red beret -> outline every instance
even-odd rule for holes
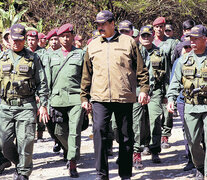
[[[38,36],[38,32],[34,30],[33,31],[29,31],[27,32],[27,36]]]
[[[65,24],[60,27],[57,33],[57,35],[59,35],[65,32],[68,32],[73,31],[73,25],[69,23],[67,24]]]
[[[47,37],[46,36],[44,33],[38,33],[38,39],[42,39]]]
[[[153,23],[153,26],[160,24],[165,24],[166,22],[164,17],[159,17],[155,19]]]
[[[56,29],[52,29],[47,35],[47,40],[51,38],[53,36],[57,36],[58,28],[54,28]]]

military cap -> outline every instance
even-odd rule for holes
[[[82,36],[77,34],[76,35],[74,38],[75,41],[79,41],[83,40]]]
[[[38,33],[38,39],[42,39],[46,38],[46,35],[43,33]]]
[[[114,18],[113,12],[112,14],[111,12],[107,10],[102,10],[104,11],[101,11],[97,14],[95,22],[99,23],[103,23],[109,20],[113,20]]]
[[[58,29],[57,34],[58,35],[59,35],[65,32],[69,32],[73,31],[73,25],[69,23],[63,25]]]
[[[2,37],[3,38],[5,38],[5,36],[10,34],[10,28],[7,28],[4,32],[3,30]]]
[[[159,17],[155,19],[153,23],[153,26],[160,24],[165,24],[166,22],[164,17]]]
[[[24,26],[20,24],[14,24],[11,28],[10,34],[12,39],[15,40],[24,40],[25,39],[26,31]]]
[[[129,31],[133,29],[133,26],[131,22],[127,20],[123,20],[125,21],[120,22],[118,26],[119,27],[119,31],[124,30]]]
[[[138,36],[139,34],[139,30],[137,29],[133,29],[133,33],[132,37],[134,37],[134,38]]]
[[[192,28],[189,34],[190,36],[195,37],[207,36],[207,31],[206,27],[200,24],[201,25],[197,25]]]
[[[166,24],[165,26],[165,30],[169,30],[172,31],[173,29],[172,25],[170,24]]]
[[[47,35],[46,39],[48,40],[53,36],[57,36],[57,34],[58,28],[54,28],[56,29],[52,29]]]
[[[34,30],[29,31],[27,32],[27,36],[34,36],[32,37],[37,36],[38,36],[38,32]]]
[[[153,33],[151,29],[152,28],[148,26],[144,26],[140,29],[140,33],[141,35],[144,34],[148,34],[152,35]]]

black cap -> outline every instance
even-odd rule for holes
[[[201,25],[197,25],[193,27],[190,32],[189,35],[193,37],[199,37],[206,36],[207,34],[207,30],[205,26]]]
[[[148,34],[152,35],[153,34],[152,30],[150,26],[143,26],[140,30],[140,32],[141,36],[143,34]]]
[[[114,18],[113,12],[112,14],[111,12],[107,10],[102,10],[104,11],[101,11],[97,14],[95,22],[99,23],[103,23],[109,20],[113,20]]]
[[[11,28],[11,30],[10,35],[13,40],[24,40],[25,39],[26,31],[24,26],[20,24],[14,24]]]
[[[127,20],[123,20],[125,21],[121,21],[118,26],[119,27],[119,31],[124,30],[129,31],[133,29],[133,26],[131,22]]]

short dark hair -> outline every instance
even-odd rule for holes
[[[113,21],[115,21],[114,17],[108,20],[106,20],[110,23]]]
[[[189,19],[189,20],[184,21],[183,24],[183,29],[185,30],[190,29],[195,26],[195,22],[194,21]]]

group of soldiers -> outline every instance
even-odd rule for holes
[[[58,28],[52,29],[47,35],[33,31],[26,32],[25,27],[20,24],[16,24],[2,34],[3,43],[5,48],[0,55],[0,94],[1,98],[0,111],[0,170],[11,166],[11,162],[15,164],[14,180],[28,180],[32,170],[32,155],[36,129],[37,124],[37,139],[41,141],[46,124],[49,133],[55,142],[53,152],[58,152],[62,147],[70,177],[78,179],[77,162],[80,158],[81,136],[82,125],[86,115],[92,114],[93,122],[93,136],[95,156],[95,166],[97,173],[96,180],[109,180],[108,156],[112,155],[113,139],[115,138],[119,144],[119,153],[117,161],[119,168],[119,175],[122,180],[131,180],[133,165],[136,170],[143,169],[141,155],[152,155],[152,163],[161,163],[160,154],[162,148],[170,148],[169,139],[173,125],[173,114],[177,108],[183,123],[183,129],[188,163],[184,169],[185,171],[197,168],[196,179],[204,179],[207,173],[205,154],[206,127],[207,103],[207,56],[206,43],[207,29],[202,25],[196,25],[193,20],[183,21],[183,35],[180,40],[173,38],[174,27],[166,23],[165,17],[159,17],[153,21],[152,25],[145,25],[139,30],[135,29],[132,23],[127,20],[121,21],[116,29],[114,15],[110,11],[105,10],[98,13],[96,17],[97,29],[93,33],[93,37],[87,41],[87,45],[83,48],[83,39],[80,35],[76,35],[72,23],[65,24]],[[27,48],[24,46],[27,41]]]

